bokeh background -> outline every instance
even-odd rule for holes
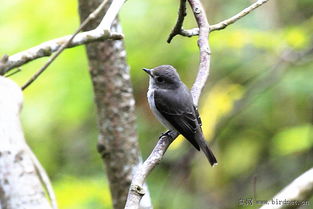
[[[212,53],[211,73],[200,103],[200,110],[206,137],[210,142],[219,162],[217,167],[211,168],[202,153],[194,152],[193,148],[182,139],[178,139],[167,152],[162,162],[148,179],[153,202],[156,209],[244,208],[239,203],[240,199],[268,200],[292,180],[312,166],[313,158],[313,68],[312,55],[307,50],[313,46],[313,1],[309,0],[289,1],[273,0],[224,30],[213,32],[210,38]],[[111,208],[111,199],[101,160],[96,151],[97,135],[96,113],[84,46],[66,50],[39,79],[24,92],[25,101],[22,116],[23,127],[28,142],[48,172],[53,182],[59,204],[61,209],[81,209],[85,208],[106,209]],[[177,68],[184,82],[190,87],[195,79],[199,56],[196,42],[197,38],[175,37],[171,44],[166,43],[167,37],[176,21],[178,1],[156,0],[152,1],[132,0],[125,4],[120,14],[136,100],[137,126],[141,150],[144,158],[149,154],[164,128],[156,121],[147,106],[146,94],[148,82],[147,75],[140,70],[144,67],[150,68],[163,64],[171,64]],[[1,2],[0,13],[0,54],[12,54],[31,47],[48,40],[72,33],[79,25],[77,0],[60,1],[11,0]],[[247,0],[243,1],[211,0],[204,2],[210,24],[216,23],[235,14],[253,2]],[[21,67],[22,71],[11,78],[22,85],[48,58],[42,58]],[[195,23],[189,9],[184,28],[195,28]],[[249,208],[257,208],[261,206],[255,204]],[[310,205],[303,208],[313,208],[312,200]]]

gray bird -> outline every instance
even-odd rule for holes
[[[213,166],[217,164],[217,160],[212,152],[209,148],[204,139],[201,126],[201,120],[197,109],[194,104],[192,96],[189,90],[181,80],[175,68],[169,65],[162,65],[152,69],[148,69],[144,68],[143,70],[148,73],[150,77],[149,82],[149,89],[147,94],[149,105],[153,113],[156,117],[164,126],[170,130],[175,130],[184,136],[198,151],[202,150],[205,154],[211,165]]]

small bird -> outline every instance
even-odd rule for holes
[[[148,101],[151,110],[156,117],[164,126],[170,130],[175,130],[184,136],[198,151],[202,150],[212,166],[217,165],[217,161],[214,155],[206,143],[202,132],[201,121],[197,108],[194,104],[192,96],[189,90],[181,80],[175,68],[169,65],[162,65],[152,69],[143,68],[143,70],[150,75],[149,84],[149,89],[147,93]]]

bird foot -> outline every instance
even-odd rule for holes
[[[174,134],[172,130],[170,130],[166,131],[166,132],[161,134],[159,137],[160,140],[163,136],[171,137],[169,138],[173,139],[174,138],[173,134]]]

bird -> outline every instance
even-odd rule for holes
[[[152,69],[144,68],[143,69],[149,76],[149,86],[147,94],[147,97],[150,109],[155,116],[169,131],[164,134],[167,134],[171,131],[176,131],[187,139],[198,151],[202,150],[207,158],[212,167],[213,166],[217,165],[217,161],[213,153],[205,141],[201,126],[202,124],[200,116],[190,91],[186,85],[181,80],[179,75],[174,67],[170,65],[162,65]]]

